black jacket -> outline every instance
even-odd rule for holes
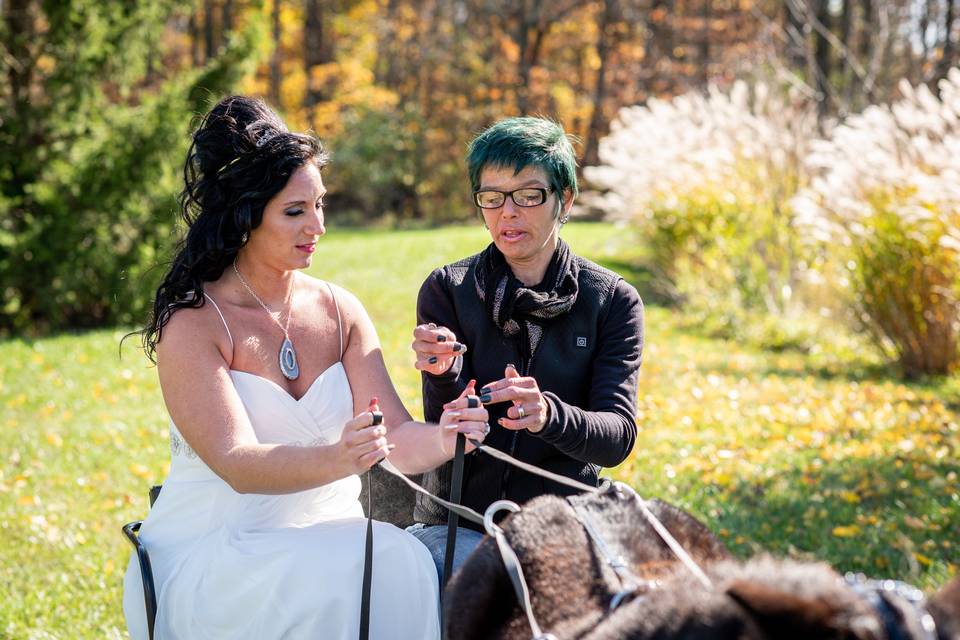
[[[506,337],[492,321],[477,294],[474,279],[476,255],[433,271],[421,287],[417,305],[418,324],[431,322],[447,327],[469,348],[444,375],[422,374],[425,419],[439,421],[443,404],[457,397],[471,378],[477,379],[478,388],[503,377],[506,364],[513,363],[521,374],[534,377],[549,406],[549,419],[540,433],[507,430],[497,423],[511,403],[488,404],[491,430],[484,443],[537,466],[595,486],[600,467],[616,466],[628,456],[636,439],[635,405],[643,342],[643,304],[636,290],[618,275],[576,255],[572,258],[580,263],[578,299],[570,312],[544,325],[544,333],[530,362],[523,361],[518,338]],[[505,498],[520,503],[545,493],[568,495],[576,491],[518,469],[480,452],[472,452],[465,459],[462,503],[482,513],[492,501]],[[424,487],[442,497],[448,497],[452,462],[423,474]],[[447,511],[418,494],[414,517],[419,523],[445,524]],[[479,527],[465,521],[461,526]]]

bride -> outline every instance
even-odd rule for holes
[[[151,555],[158,602],[156,638],[300,638],[353,639],[358,637],[366,523],[359,503],[360,475],[386,456],[404,473],[419,473],[451,458],[457,431],[481,441],[489,430],[485,408],[469,408],[465,394],[435,425],[413,422],[388,378],[376,332],[361,303],[347,291],[299,272],[310,265],[324,228],[322,169],[328,158],[317,138],[289,132],[279,117],[260,100],[231,96],[215,106],[196,130],[187,160],[180,208],[189,229],[156,295],[152,316],[143,333],[147,355],[156,361],[165,404],[170,414],[171,467],[161,493],[139,532]],[[375,523],[370,637],[420,639],[439,638],[437,574],[427,549],[411,535],[387,523]],[[134,556],[125,577],[124,610],[132,638],[148,637],[139,568]],[[382,410],[382,426],[373,416]]]

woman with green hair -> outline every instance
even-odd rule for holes
[[[474,379],[482,385],[477,393],[489,412],[492,428],[485,443],[533,465],[596,486],[600,468],[615,466],[628,457],[636,438],[635,406],[643,340],[643,306],[637,291],[618,275],[575,254],[560,235],[578,193],[574,149],[559,124],[539,117],[516,117],[497,122],[472,141],[467,160],[474,203],[493,241],[482,252],[433,271],[420,288],[413,346],[422,376],[425,419],[436,420],[443,411],[467,406],[460,396]],[[482,513],[495,500],[508,499],[520,504],[543,493],[566,495],[572,490],[483,455],[470,454],[464,464],[462,503]],[[415,511],[416,524],[407,529],[430,549],[440,572],[444,562],[447,513],[419,496]],[[470,522],[458,531],[452,567],[458,567],[483,536]],[[425,487],[444,498],[450,493],[451,466],[450,462],[424,474]]]

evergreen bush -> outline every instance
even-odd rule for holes
[[[29,77],[0,96],[0,333],[41,333],[53,330],[139,322],[144,316],[151,292],[163,274],[152,268],[167,258],[175,243],[176,195],[182,183],[181,171],[193,119],[237,83],[258,51],[261,30],[255,23],[233,37],[220,55],[200,70],[178,73],[164,83],[156,79],[163,60],[156,55],[166,23],[186,2],[71,0],[67,2],[26,4],[32,13],[19,24],[4,23],[0,42],[20,54],[0,65],[17,64],[32,71]],[[2,70],[8,78],[14,73],[9,67]]]

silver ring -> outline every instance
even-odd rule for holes
[[[485,438],[491,431],[491,426],[488,424],[486,424],[484,430],[483,434]]]
[[[517,407],[518,411],[519,419],[523,419],[525,417],[525,413],[522,405],[518,405]]]

